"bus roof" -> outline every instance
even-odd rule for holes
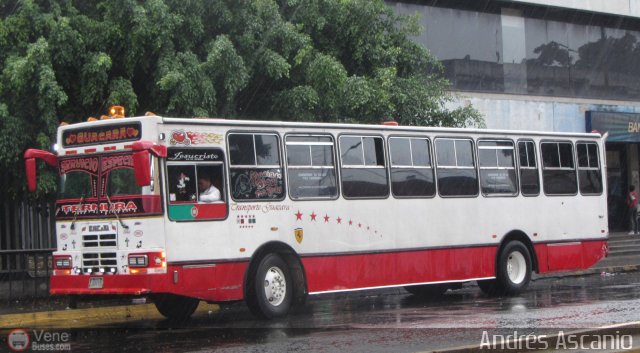
[[[242,127],[294,128],[331,129],[372,130],[412,132],[444,132],[449,133],[493,135],[519,135],[561,137],[588,138],[603,138],[599,133],[557,132],[515,130],[504,130],[472,128],[431,127],[415,126],[392,126],[380,124],[376,125],[372,124],[330,123],[300,122],[270,121],[252,120],[232,120],[216,118],[171,118],[165,117],[161,119],[166,124],[212,125]]]

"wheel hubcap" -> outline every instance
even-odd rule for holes
[[[284,274],[280,268],[276,267],[272,267],[267,270],[265,275],[264,284],[264,289],[266,298],[269,303],[274,306],[278,306],[284,301],[286,293],[286,282]]]
[[[507,274],[512,283],[517,284],[522,283],[526,276],[527,271],[527,267],[525,259],[522,253],[515,251],[510,253],[506,263],[507,269]]]

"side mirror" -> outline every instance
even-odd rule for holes
[[[148,186],[151,184],[150,158],[150,154],[148,150],[144,150],[133,153],[133,157],[134,171],[137,185],[141,187]]]
[[[57,156],[50,152],[34,149],[29,149],[24,152],[25,164],[25,169],[28,187],[29,192],[35,192],[37,187],[37,172],[36,159],[40,159],[44,160],[47,164],[53,167],[57,167]]]
[[[26,159],[25,160],[25,166],[26,174],[28,189],[29,192],[35,192],[37,187],[36,166],[36,159],[34,158],[28,158]]]

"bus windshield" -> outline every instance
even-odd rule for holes
[[[71,199],[76,199],[84,197],[90,197],[92,194],[91,188],[93,176],[89,173],[85,171],[71,171],[62,175],[61,175],[59,180],[58,195],[58,200]]]
[[[161,212],[159,190],[154,190],[149,186],[141,187],[137,185],[134,170],[132,153],[125,154],[115,154],[86,157],[74,157],[62,159],[59,165],[60,180],[58,192],[57,211],[58,218],[81,217],[112,216],[114,212],[123,215],[155,214]],[[158,167],[154,161],[154,169]]]

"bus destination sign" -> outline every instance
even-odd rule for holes
[[[83,128],[67,130],[63,132],[62,138],[63,146],[68,147],[82,146],[133,141],[141,139],[141,126],[139,122],[125,123],[127,124],[110,125],[94,126]]]

